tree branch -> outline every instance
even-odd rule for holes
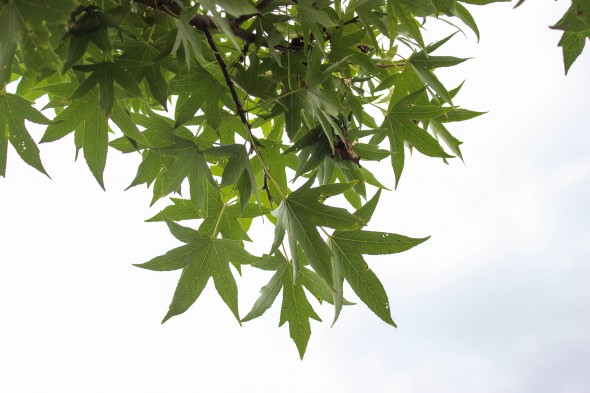
[[[176,18],[180,17],[181,8],[176,2],[168,0],[134,0],[135,2],[160,11]],[[252,14],[242,21],[237,23],[241,19],[229,20],[228,21],[234,35],[246,43],[253,43],[256,39],[256,35],[238,26],[244,21],[259,14]],[[190,25],[202,31],[209,30],[217,30],[218,28],[212,18],[206,15],[198,14],[190,21]],[[273,49],[283,53],[294,50],[291,46],[279,45],[275,45]],[[264,9],[271,1],[263,0],[256,6],[259,10]],[[269,44],[264,38],[260,45],[268,48]]]
[[[221,70],[234,102],[236,109],[241,121],[247,130],[248,138],[252,148],[260,160],[262,168],[264,172],[264,183],[269,201],[272,203],[272,196],[268,187],[267,180],[272,177],[268,170],[268,168],[260,151],[257,144],[258,142],[252,132],[251,126],[247,118],[243,107],[240,101],[233,81],[230,76],[225,63],[209,30],[206,27],[203,31],[206,37],[208,43],[213,52],[217,62]]]

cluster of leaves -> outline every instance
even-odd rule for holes
[[[567,74],[571,66],[583,51],[587,39],[590,40],[590,2],[587,0],[572,0],[572,4],[560,20],[551,28],[564,31],[558,45],[562,47],[565,72]],[[515,7],[519,6],[526,0],[519,0]]]
[[[585,46],[586,40],[590,40],[590,3],[586,0],[573,0],[572,5],[563,16],[552,28],[565,31],[558,45],[563,48],[563,55],[566,75],[573,63],[579,56],[582,52]]]
[[[395,327],[385,289],[364,260],[364,255],[394,254],[410,249],[427,239],[366,230],[384,185],[362,164],[387,159],[393,170],[393,179],[383,182],[398,187],[408,149],[446,161],[454,157],[461,159],[460,141],[447,130],[448,123],[470,119],[482,113],[460,108],[453,101],[461,86],[448,90],[435,75],[434,69],[459,65],[466,59],[433,54],[452,37],[427,44],[421,33],[427,18],[458,19],[479,37],[477,26],[464,4],[485,5],[495,0],[260,0],[256,3],[244,0],[203,1],[181,0],[0,0],[0,175],[5,176],[8,141],[24,161],[46,175],[37,146],[27,130],[27,121],[47,126],[40,142],[53,142],[72,134],[77,157],[79,150],[101,188],[109,147],[125,154],[141,154],[142,161],[130,186],[145,185],[153,190],[152,204],[169,195],[171,204],[147,221],[165,221],[170,231],[183,245],[138,266],[156,271],[183,270],[165,320],[186,311],[196,301],[211,277],[219,294],[240,324],[262,315],[283,290],[280,325],[286,323],[302,357],[311,334],[310,319],[319,320],[307,296],[334,305],[336,321],[346,301],[344,280],[376,316]],[[247,265],[273,273],[255,304],[243,319],[239,314],[237,285],[233,275]],[[253,220],[261,217],[274,226],[274,241],[264,256],[254,256],[245,249]],[[574,7],[557,26],[566,30],[564,49],[588,32],[577,25],[589,22],[576,11],[583,3],[574,1]],[[326,203],[334,195],[354,212]],[[196,229],[178,224],[184,220],[198,220]],[[46,105],[39,111],[32,105],[41,98]]]

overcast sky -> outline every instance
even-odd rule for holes
[[[547,28],[563,14],[568,1],[529,1],[515,11],[506,3],[473,10],[483,37],[477,46],[473,35],[457,36],[439,53],[475,58],[442,77],[450,85],[467,80],[456,102],[470,109],[490,111],[487,115],[452,127],[462,141],[466,166],[457,161],[448,166],[417,154],[408,160],[398,191],[385,193],[370,228],[420,237],[431,234],[431,240],[405,254],[368,259],[389,293],[396,330],[383,323],[364,306],[346,307],[334,329],[329,327],[333,309],[314,305],[325,323],[312,323],[312,335],[304,361],[300,361],[286,326],[278,329],[279,302],[263,317],[240,327],[210,285],[190,311],[160,326],[178,279],[178,272],[157,273],[131,267],[178,245],[162,224],[142,222],[156,211],[148,209],[151,193],[142,187],[122,192],[133,177],[138,158],[110,152],[105,176],[107,192],[101,190],[82,161],[74,163],[71,139],[41,146],[44,164],[54,180],[47,179],[9,153],[7,179],[0,179],[0,392],[160,392],[309,391],[425,393],[587,393],[590,389],[590,218],[589,53],[584,53],[565,78],[559,48],[555,47],[560,34]],[[246,313],[269,274],[245,270],[240,282],[240,313]],[[381,178],[393,182],[391,171],[382,171]],[[256,249],[267,252],[267,243]]]

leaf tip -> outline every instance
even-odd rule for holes
[[[132,264],[132,266],[143,269],[150,270],[152,270],[147,267],[147,263],[135,263],[137,264]]]
[[[161,322],[161,324],[163,324],[170,319],[173,315],[171,311],[169,311],[165,316]]]

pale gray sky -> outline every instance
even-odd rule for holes
[[[118,392],[272,391],[314,391],[424,393],[585,393],[590,391],[590,213],[590,146],[588,110],[590,55],[585,52],[565,79],[557,42],[560,34],[546,28],[560,16],[569,2],[529,1],[516,11],[505,3],[473,10],[483,37],[479,44],[458,35],[440,53],[475,58],[442,77],[451,84],[467,80],[456,102],[470,109],[491,111],[486,116],[452,127],[463,144],[466,165],[456,162],[448,166],[416,154],[407,163],[398,191],[385,193],[371,228],[416,236],[433,235],[429,241],[405,254],[368,259],[388,292],[398,330],[385,325],[362,305],[346,308],[334,329],[329,327],[333,309],[314,305],[325,323],[314,323],[306,357],[302,363],[285,327],[277,329],[279,303],[264,316],[241,328],[210,286],[189,312],[160,326],[178,278],[178,272],[156,273],[131,267],[178,245],[162,225],[141,222],[155,212],[149,209],[150,192],[140,188],[122,191],[133,177],[137,159],[111,152],[105,176],[108,192],[102,192],[83,162],[73,163],[73,141],[64,141],[42,146],[42,158],[53,179],[49,181],[9,153],[7,179],[0,179],[0,315],[0,391]],[[244,269],[240,306],[242,314],[248,310],[268,275]],[[392,182],[392,174],[385,170],[380,177]]]

